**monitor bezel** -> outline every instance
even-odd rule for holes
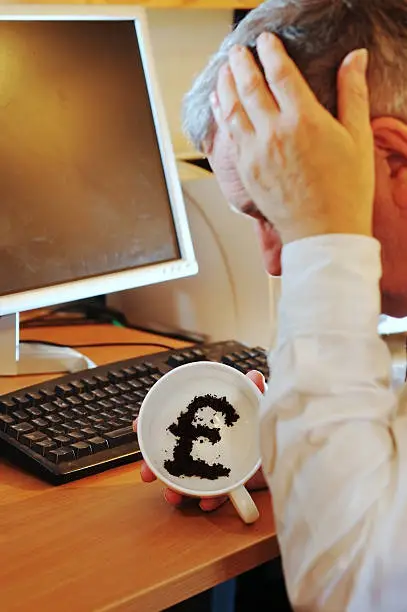
[[[0,21],[59,21],[63,20],[80,21],[108,20],[133,22],[137,36],[160,152],[180,254],[180,259],[97,276],[0,296],[0,316],[21,312],[131,289],[194,275],[198,270],[179,177],[168,125],[156,75],[148,29],[148,19],[145,9],[131,6],[2,6],[0,10]]]

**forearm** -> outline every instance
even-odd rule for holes
[[[393,477],[395,449],[390,423],[397,401],[390,387],[390,355],[377,334],[379,307],[379,279],[381,270],[378,245],[371,240],[338,236],[290,246],[284,253],[282,295],[278,346],[272,360],[272,378],[265,401],[262,422],[263,468],[273,494],[274,507],[288,586],[293,603],[311,610],[353,610],[359,578],[368,563],[373,561],[370,549],[372,534],[383,517],[383,508],[388,500]]]

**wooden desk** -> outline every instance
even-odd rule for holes
[[[170,508],[163,498],[162,487],[159,483],[148,485],[141,482],[138,463],[122,467],[59,487],[53,487],[14,467],[0,458],[0,609],[5,612],[25,611],[42,612],[131,610],[135,612],[146,612],[160,610],[216,585],[276,556],[278,551],[269,497],[267,491],[254,494],[262,516],[256,524],[246,527],[229,504],[213,514],[203,514],[194,504],[182,511]],[[24,337],[71,343],[118,342],[152,342],[158,338],[148,334],[107,326],[89,326],[85,327],[28,330]],[[108,347],[83,351],[100,364],[158,350],[146,347]],[[38,381],[38,377],[13,379],[0,378],[0,393]],[[164,342],[179,347],[182,343],[169,340]]]

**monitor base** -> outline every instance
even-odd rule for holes
[[[79,352],[71,348],[32,343],[29,344],[22,342],[19,349],[19,359],[17,365],[17,375],[43,374],[52,373],[62,373],[67,372],[72,373],[91,368],[96,367],[96,364],[87,357]]]
[[[19,335],[19,315],[17,313],[0,317],[0,376],[12,376],[38,374],[62,373],[66,372],[73,373],[97,366],[88,358],[72,348],[37,342],[20,342]]]

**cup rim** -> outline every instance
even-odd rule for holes
[[[143,459],[147,465],[157,478],[164,484],[173,490],[179,493],[187,496],[204,498],[227,495],[232,491],[245,485],[256,473],[260,469],[262,461],[260,456],[255,465],[241,480],[234,484],[214,491],[202,491],[195,489],[180,486],[173,482],[164,474],[155,468],[146,451],[142,434],[140,437],[139,432],[142,428],[144,410],[143,408],[151,393],[157,389],[157,385],[159,385],[177,372],[180,368],[185,369],[187,368],[192,369],[199,366],[203,366],[230,371],[231,370],[239,377],[246,382],[261,403],[263,395],[255,384],[246,375],[230,366],[217,362],[203,361],[186,364],[169,371],[160,379],[155,384],[146,395],[144,399],[139,413],[137,430],[138,432],[138,442]]]

